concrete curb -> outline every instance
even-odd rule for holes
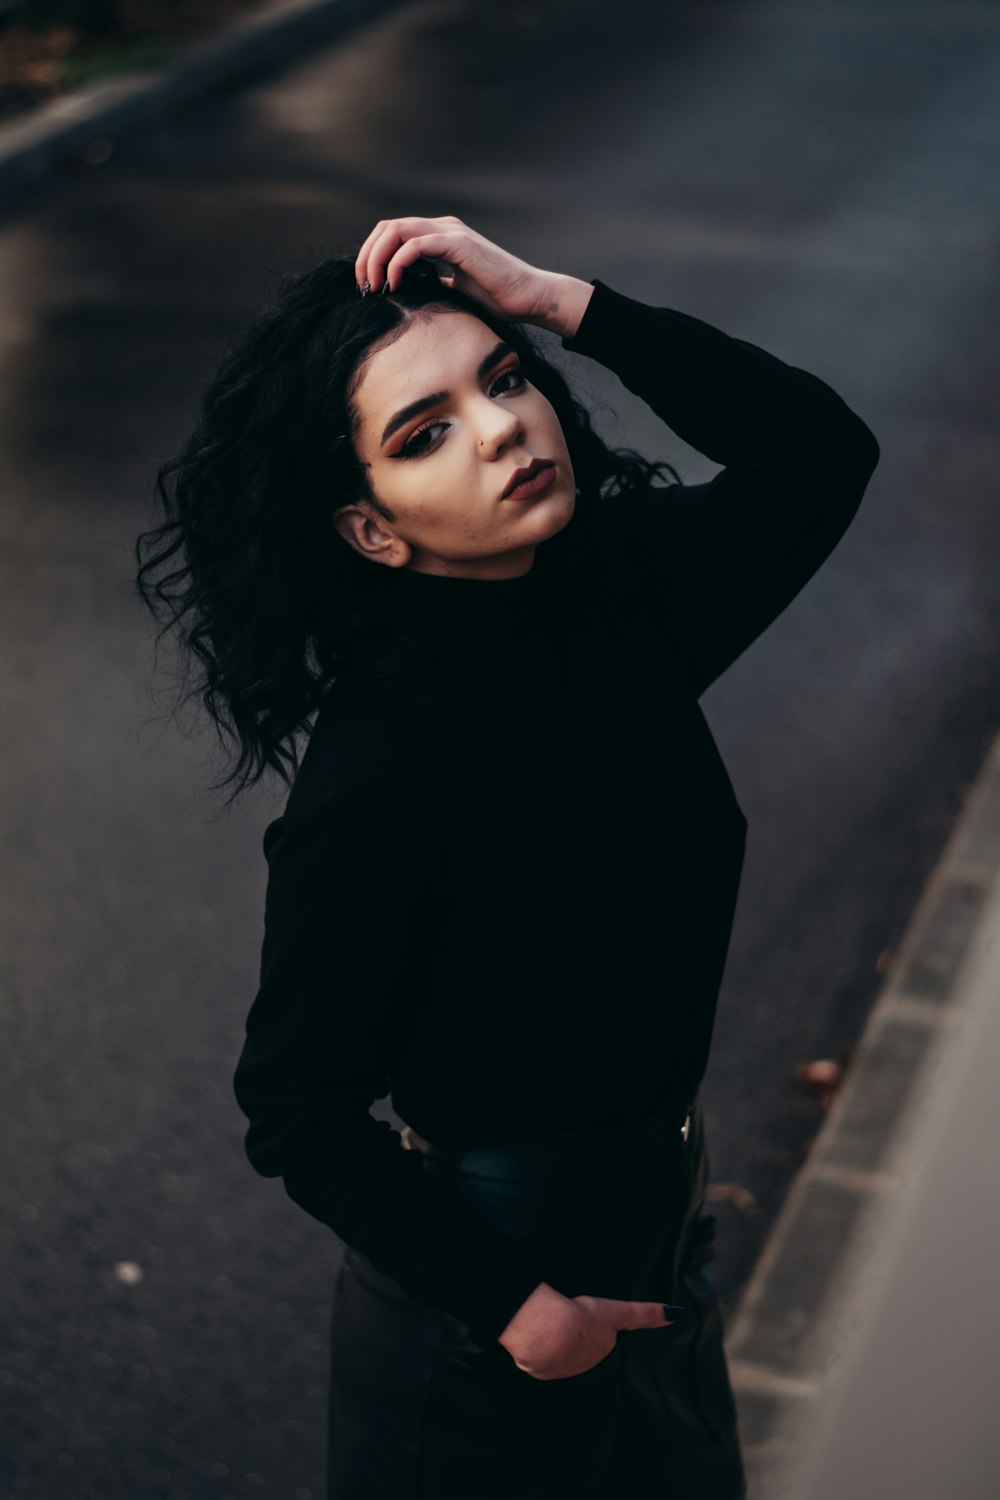
[[[984,921],[1000,888],[1000,737],[991,748],[917,908],[865,1028],[850,1069],[806,1162],[795,1180],[727,1334],[726,1344],[739,1413],[751,1493],[779,1500],[798,1443],[809,1428],[817,1401],[829,1393],[856,1315],[857,1289],[871,1264],[887,1198],[900,1191],[910,1172],[908,1145],[963,1012],[967,978],[982,947]]]
[[[190,47],[168,68],[122,76],[110,82],[75,91],[28,116],[0,128],[0,210],[17,204],[26,192],[61,170],[103,164],[113,153],[115,140],[150,126],[224,88],[264,72],[296,56],[309,42],[329,41],[356,26],[399,6],[402,0],[276,0],[212,37]]]
[[[770,1493],[799,1500],[881,1500],[903,1494],[910,1500],[941,1500],[941,1496],[994,1500],[1000,1468],[1000,1426],[996,1419],[996,1393],[1000,1386],[1000,1294],[995,1271],[1000,1257],[1000,1156],[993,1147],[1000,1134],[1000,1094],[996,1087],[996,1062],[1000,1055],[1000,885],[998,881],[961,979],[954,1020],[924,1093],[925,1107],[912,1113],[900,1166],[900,1191],[873,1211],[866,1258],[854,1271],[843,1339],[828,1393],[808,1431],[798,1436],[786,1470]]]

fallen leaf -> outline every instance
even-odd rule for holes
[[[825,1089],[838,1086],[842,1075],[841,1065],[835,1059],[821,1059],[808,1062],[800,1062],[795,1067],[795,1080],[811,1087]]]
[[[707,1201],[732,1203],[738,1211],[750,1217],[756,1217],[759,1213],[758,1204],[753,1194],[740,1184],[733,1182],[716,1182],[708,1185],[705,1196]]]

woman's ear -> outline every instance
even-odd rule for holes
[[[407,543],[393,533],[367,500],[340,506],[333,514],[333,524],[339,535],[361,556],[389,566],[406,566],[413,551]]]

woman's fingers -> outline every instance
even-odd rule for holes
[[[384,282],[386,269],[398,251],[418,238],[441,238],[449,234],[454,236],[461,223],[452,216],[434,219],[413,217],[389,220],[380,220],[362,245],[355,262],[356,278],[360,289],[367,278],[373,292],[380,290]],[[425,249],[413,253],[412,258],[400,261],[400,270],[423,254],[438,255],[438,251]]]
[[[372,291],[380,291],[385,279],[385,268],[390,258],[407,240],[407,232],[404,227],[405,221],[386,221],[370,240],[361,271],[360,280],[362,285],[367,279]],[[419,222],[421,231],[427,231],[426,221],[409,221],[412,226],[410,233],[415,234],[419,232],[415,225]]]
[[[662,1327],[680,1315],[681,1309],[668,1304],[635,1300],[595,1298],[581,1296],[572,1300],[589,1306],[591,1313],[608,1320],[618,1330]]]
[[[369,234],[363,243],[355,259],[355,276],[359,291],[363,288],[366,278],[366,269],[368,253],[377,235],[381,232],[385,221],[380,221]]]
[[[669,1304],[622,1300],[617,1305],[621,1310],[618,1316],[621,1320],[617,1322],[617,1328],[622,1329],[661,1327],[674,1320],[680,1311]]]
[[[397,288],[404,270],[422,257],[446,261],[456,266],[460,263],[461,247],[457,237],[446,234],[420,235],[409,240],[393,253],[385,267],[384,280],[391,292]]]
[[[376,291],[381,284],[381,277],[377,275],[395,249],[405,242],[407,235],[432,230],[434,226],[431,221],[413,218],[407,219],[380,220],[365,241],[358,255],[355,266],[359,286],[363,286],[366,279],[370,282],[372,289]]]

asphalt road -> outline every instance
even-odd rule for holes
[[[892,951],[1000,720],[999,354],[1000,15],[994,6],[867,0],[626,5],[546,0],[487,9],[470,0],[417,0],[332,49],[138,140],[102,166],[50,186],[0,223],[0,506],[3,548],[2,1047],[0,1085],[8,1113],[3,1193],[2,1496],[210,1500],[261,1494],[279,1500],[318,1500],[322,1490],[328,1294],[339,1251],[332,1237],[248,1168],[230,1080],[257,974],[265,875],[259,835],[282,801],[281,787],[261,791],[226,819],[205,787],[221,766],[206,735],[187,739],[170,721],[169,655],[150,699],[151,630],[132,593],[132,543],[149,518],[153,468],[184,437],[202,380],[275,274],[348,249],[383,215],[452,212],[527,258],[705,318],[825,377],[876,430],[884,456],[857,520],[818,578],[702,701],[750,823],[747,861],[705,1093],[714,1178],[720,1190],[718,1280],[732,1308],[820,1120],[819,1105],[793,1081],[796,1061],[843,1053],[856,1040]],[[674,461],[688,479],[713,471],[597,367],[564,355],[609,437]]]

